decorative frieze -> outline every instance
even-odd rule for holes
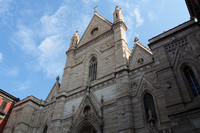
[[[145,65],[135,69],[130,72],[129,75],[133,75],[135,73],[141,72],[148,69],[152,68],[153,64],[147,64],[149,65]]]
[[[78,65],[78,64],[82,63],[85,56],[85,54],[80,56],[75,58],[74,61],[74,66]]]
[[[114,43],[113,42],[109,42],[105,44],[99,46],[100,51],[103,52],[113,47],[114,47]]]
[[[105,38],[114,33],[112,29],[104,33],[90,41],[84,44],[77,48],[76,48],[75,52],[78,53],[83,50],[87,47],[89,47],[95,43],[96,43],[103,40]]]
[[[178,49],[187,50],[185,51],[190,50],[191,50],[191,47],[187,39],[187,37],[184,37],[178,40],[176,40],[172,42],[165,47],[165,49],[171,62],[173,62],[173,61],[176,56],[176,52]]]
[[[105,87],[109,86],[115,83],[115,79],[110,79],[112,80],[108,80],[96,85],[92,86],[91,89],[95,90]]]

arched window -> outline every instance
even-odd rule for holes
[[[151,122],[156,123],[157,121],[157,117],[154,101],[152,95],[148,93],[147,92],[144,96],[144,102],[145,112],[146,120],[147,122]]]
[[[90,61],[89,70],[89,81],[93,81],[96,80],[97,72],[97,60],[94,56]]]
[[[189,85],[191,89],[193,94],[195,97],[199,95],[200,95],[200,87],[196,77],[191,67],[187,66],[185,66],[183,70],[186,77]]]
[[[46,125],[43,131],[43,133],[47,133],[47,129],[48,129],[47,125]]]

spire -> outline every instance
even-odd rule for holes
[[[119,7],[117,5],[113,14],[113,18],[114,22],[123,21],[124,21],[123,18],[123,14],[121,8],[119,10]]]
[[[56,78],[56,81],[59,82],[59,74]]]

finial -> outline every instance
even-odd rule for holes
[[[116,7],[114,8],[118,10],[119,9],[117,5]]]
[[[138,42],[139,40],[135,35],[134,42]]]
[[[58,82],[59,80],[59,74],[56,79]]]
[[[97,4],[94,8],[95,11],[93,12],[97,13],[97,10],[98,6]]]

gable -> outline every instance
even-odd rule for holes
[[[97,13],[95,13],[87,28],[84,33],[79,42],[78,47],[79,47],[84,44],[95,38],[103,33],[105,33],[105,32],[110,30],[112,25],[112,23],[101,16]]]
[[[52,88],[45,101],[49,102],[55,100],[58,92],[59,90],[60,85],[58,81],[59,79],[59,77],[57,77],[57,81],[56,82]]]
[[[136,43],[133,50],[132,54],[129,61],[129,68],[131,69],[135,69],[150,63],[154,60],[152,60],[153,57],[152,52],[146,48],[146,47],[141,44]]]

